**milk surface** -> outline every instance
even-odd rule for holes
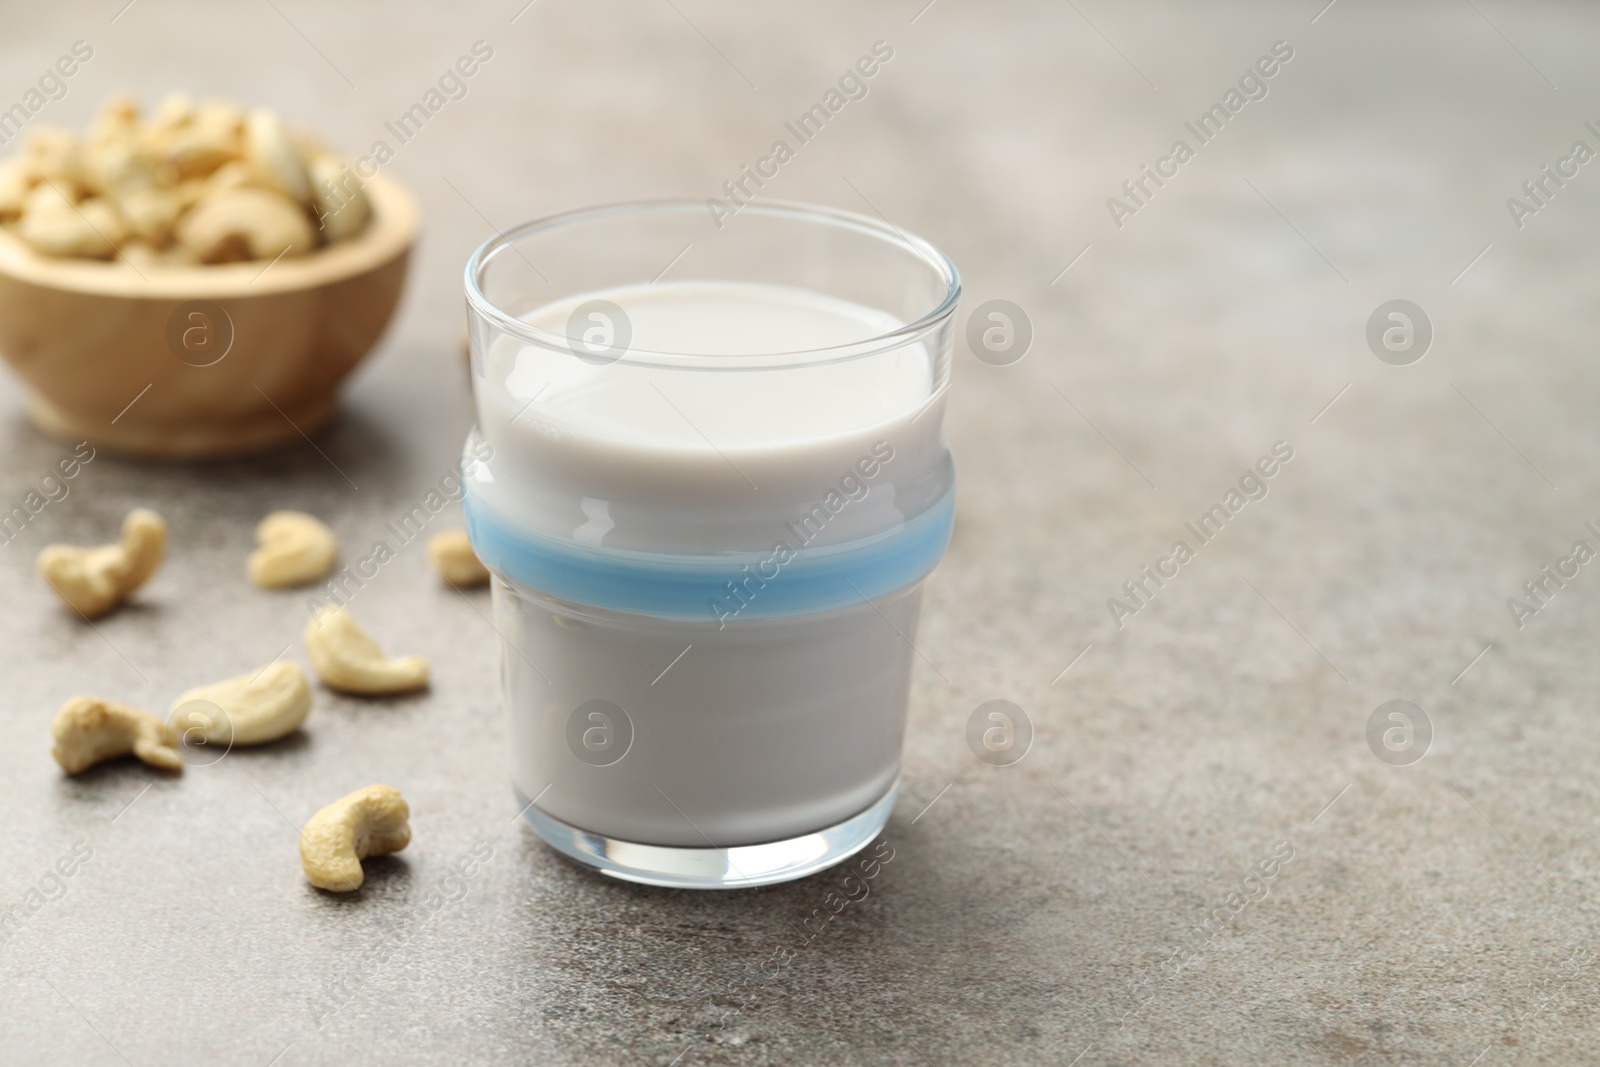
[[[475,355],[480,424],[496,458],[473,476],[472,492],[505,521],[578,544],[649,552],[706,554],[768,550],[805,505],[822,499],[868,455],[893,454],[816,540],[821,545],[894,530],[943,495],[951,481],[933,358],[921,342],[793,368],[794,353],[858,345],[904,325],[882,311],[801,289],[741,283],[686,281],[589,292],[554,302],[523,316],[533,327],[566,335],[574,308],[598,298],[623,308],[633,335],[624,360],[601,366],[503,334]],[[510,719],[515,785],[547,814],[581,829],[626,841],[692,847],[744,845],[786,839],[835,825],[873,805],[897,779],[921,583],[876,601],[784,620],[667,620],[566,603],[496,580],[495,601]],[[631,726],[632,744],[618,762],[599,767],[574,757],[569,726],[576,710],[597,700],[621,707]]]
[[[794,288],[723,282],[679,282],[610,290],[562,300],[525,317],[530,324],[558,334],[567,333],[574,308],[593,299],[607,299],[623,309],[631,326],[633,352],[721,358],[702,361],[702,367],[667,374],[626,363],[595,365],[565,353],[526,347],[517,353],[504,381],[512,401],[538,398],[560,426],[641,447],[702,450],[710,443],[725,450],[795,446],[884,422],[926,400],[931,378],[926,354],[919,350],[902,350],[888,358],[832,362],[784,375],[781,403],[760,403],[759,373],[727,369],[751,362],[738,358],[836,348],[891,331],[904,324],[892,316],[857,304]]]
[[[629,355],[604,366],[501,334],[479,358],[479,423],[507,473],[483,494],[500,513],[533,530],[585,542],[604,525],[603,545],[647,551],[699,553],[764,550],[801,501],[819,499],[881,441],[896,453],[867,500],[852,506],[828,534],[829,541],[844,541],[893,527],[930,504],[947,453],[941,435],[943,396],[933,394],[933,358],[921,342],[850,358],[772,370],[773,363],[795,362],[791,354],[868,341],[904,325],[882,311],[801,289],[755,284],[693,281],[632,286],[571,296],[523,316],[532,325],[564,337],[574,309],[592,299],[606,299],[622,308],[633,328]]]

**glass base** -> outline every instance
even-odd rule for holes
[[[519,790],[515,793],[525,821],[546,843],[577,862],[610,877],[653,886],[690,889],[726,889],[762,886],[803,878],[846,860],[871,842],[886,823],[895,803],[898,782],[865,811],[833,826],[788,840],[723,848],[693,848],[651,845],[616,840],[573,827],[538,810]]]

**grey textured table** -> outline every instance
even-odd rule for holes
[[[100,456],[0,554],[0,909],[28,905],[0,950],[0,1062],[81,1064],[426,1062],[703,1063],[1581,1063],[1597,1059],[1597,573],[1585,566],[1519,628],[1506,602],[1600,523],[1595,342],[1600,175],[1583,165],[1518,229],[1505,202],[1594,133],[1600,12],[1579,4],[1322,2],[1245,5],[981,4],[966,0],[784,6],[502,0],[448,5],[143,3],[13,7],[0,46],[6,101],[78,38],[96,54],[42,119],[80,124],[108,91],[183,88],[270,103],[361,151],[478,38],[495,58],[389,165],[422,197],[428,220],[401,315],[350,389],[344,418],[317,442],[252,462],[153,467]],[[763,194],[879,213],[940,243],[966,272],[966,310],[998,297],[1026,308],[1036,337],[1020,364],[992,368],[959,351],[948,429],[962,474],[955,542],[928,588],[891,864],[814,938],[802,925],[836,888],[837,875],[735,895],[659,891],[606,882],[559,859],[512,820],[486,596],[441,590],[413,544],[359,595],[387,646],[432,657],[437,682],[426,696],[370,703],[322,693],[303,736],[170,779],[121,763],[67,780],[48,757],[49,714],[81,690],[162,709],[179,688],[260,665],[298,637],[304,598],[252,591],[242,573],[253,524],[270,507],[299,507],[327,517],[351,550],[363,549],[449,469],[471,415],[459,359],[461,262],[491,228],[582,203],[668,193],[712,197],[880,38],[895,56]],[[45,543],[96,541],[140,503],[170,517],[172,558],[134,604],[91,629],[67,617],[30,568]],[[298,872],[295,827],[329,798],[373,780],[397,784],[413,803],[414,844],[347,900],[311,891]],[[1119,628],[1106,603],[1179,540],[1280,439],[1295,456]],[[11,380],[0,397],[0,502],[18,502],[65,450],[30,430]],[[1037,737],[1021,763],[995,770],[966,748],[968,715],[995,697],[1026,708]],[[1381,363],[1364,339],[1369,314],[1395,297],[1421,304],[1436,330],[1427,357],[1406,367]],[[1374,709],[1394,698],[1419,703],[1434,728],[1425,758],[1406,767],[1380,762],[1365,736]],[[1204,145],[1185,131],[1280,39],[1295,55]],[[92,855],[59,888],[45,874],[75,847]],[[1144,163],[1177,170],[1129,200]],[[1161,164],[1181,137],[1194,158]],[[452,876],[483,845],[493,859]]]

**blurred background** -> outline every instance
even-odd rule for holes
[[[384,167],[420,198],[425,222],[400,311],[328,433],[265,458],[199,465],[96,460],[1,553],[0,908],[25,900],[58,858],[87,842],[93,858],[0,946],[0,1062],[907,1063],[1551,1063],[1592,1061],[1596,1016],[1597,600],[1589,567],[1538,603],[1523,591],[1581,541],[1600,550],[1593,344],[1600,172],[1585,164],[1534,203],[1522,186],[1600,137],[1592,6],[1479,0],[1234,3],[711,3],[704,0],[418,4],[110,2],[13,7],[0,43],[0,104],[15,99],[78,40],[94,55],[32,122],[83,128],[103,97],[127,88],[152,107],[171,89],[270,106],[358,156],[480,40],[493,57]],[[900,806],[884,835],[895,851],[866,900],[833,914],[831,875],[769,889],[703,896],[608,883],[567,864],[512,821],[487,596],[442,589],[413,545],[361,594],[390,646],[431,656],[438,680],[427,696],[378,704],[323,695],[308,735],[167,781],[128,764],[65,780],[47,754],[49,714],[71,694],[91,691],[160,710],[171,692],[264,662],[300,631],[302,598],[251,595],[241,563],[260,515],[287,506],[322,515],[350,549],[367,544],[452,468],[472,418],[461,347],[463,261],[495,230],[560,209],[642,196],[714,197],[880,40],[894,57],[760,194],[876,214],[941,246],[964,272],[963,311],[1010,300],[1032,325],[1025,358],[996,367],[959,343],[947,427],[961,475],[955,541],[925,595]],[[411,800],[416,843],[353,901],[316,895],[296,869],[296,829],[322,802],[368,781],[393,781]],[[157,507],[173,525],[169,562],[134,605],[92,629],[65,615],[31,566],[45,544],[102,542],[134,505]],[[1165,584],[1133,600],[1133,582],[1281,441],[1293,459]],[[69,448],[29,427],[20,382],[0,375],[0,501],[19,501]],[[994,698],[1025,709],[1034,743],[1013,766],[986,766],[964,740],[973,709]],[[1415,304],[1432,332],[1422,354],[1369,344],[1369,319],[1394,299]],[[1277,70],[1206,143],[1187,130],[1272,54]],[[1412,701],[1427,723],[1400,756],[1369,728],[1388,700]],[[1183,139],[1195,153],[1161,184],[1135,184]],[[459,882],[459,861],[486,842],[494,858]]]

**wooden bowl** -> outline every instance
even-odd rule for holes
[[[0,353],[31,386],[30,417],[41,430],[54,437],[123,453],[174,458],[231,456],[262,451],[313,435],[336,415],[338,386],[377,342],[398,303],[420,219],[415,201],[400,185],[378,174],[364,185],[374,216],[360,235],[302,257],[211,266],[134,267],[127,263],[41,257],[11,232],[0,228]]]

